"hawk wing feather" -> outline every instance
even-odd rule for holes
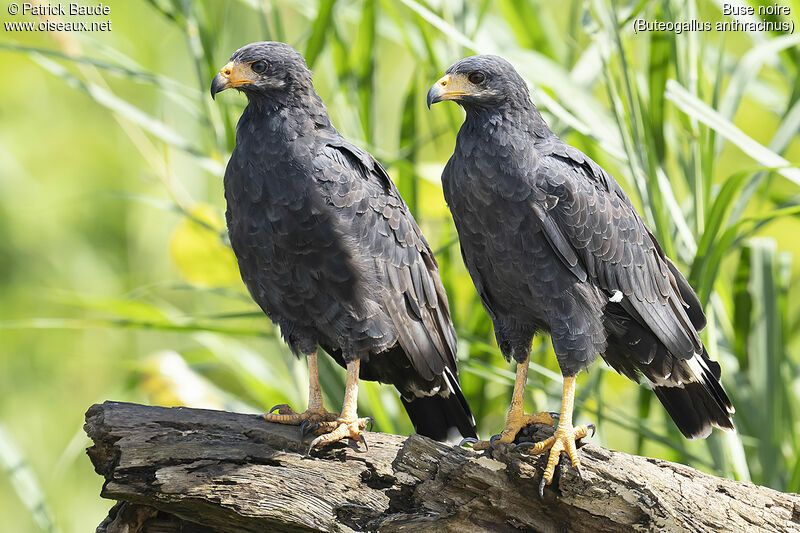
[[[535,187],[534,212],[541,222],[546,237],[564,263],[583,282],[587,272],[608,295],[621,291],[624,296],[621,304],[626,311],[649,328],[674,356],[686,360],[704,349],[697,333],[706,322],[699,302],[685,279],[665,255],[621,188],[604,170],[578,150],[559,141],[552,144],[549,153],[544,152],[533,177]]]
[[[384,168],[367,152],[341,138],[329,140],[318,156],[327,160],[316,165],[321,169],[325,169],[323,179],[328,178],[333,192],[332,197],[343,223],[354,225],[355,234],[367,237],[359,240],[359,253],[374,260],[374,274],[381,281],[378,285],[385,288],[378,294],[368,295],[382,303],[396,329],[399,343],[414,368],[424,380],[429,381],[442,374],[445,367],[456,373],[456,337],[449,314],[446,294],[438,274],[438,266],[429,246]]]

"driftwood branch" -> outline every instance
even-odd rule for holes
[[[586,480],[579,479],[572,467],[558,467],[556,479],[540,501],[536,490],[545,459],[525,456],[511,447],[501,447],[490,457],[414,435],[410,438],[370,432],[368,453],[344,442],[316,452],[312,458],[303,457],[306,444],[300,441],[298,428],[271,424],[258,416],[185,408],[166,408],[107,402],[88,409],[85,429],[95,444],[87,450],[97,472],[105,478],[101,496],[118,501],[98,530],[113,533],[316,531],[495,531],[518,530],[547,532],[718,531],[800,532],[800,496],[745,483],[718,478],[682,465],[614,452],[589,444],[580,449]]]

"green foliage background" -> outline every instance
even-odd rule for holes
[[[637,1],[571,0],[565,2],[364,0],[190,2],[186,0],[111,1],[111,33],[1,33],[0,62],[5,75],[0,91],[0,511],[6,531],[88,531],[99,523],[111,503],[98,498],[101,483],[84,454],[83,413],[90,404],[108,399],[203,406],[257,412],[281,402],[305,407],[305,364],[295,360],[243,289],[224,235],[221,177],[244,99],[231,90],[212,103],[207,92],[212,76],[235,49],[253,40],[284,40],[305,54],[336,127],[347,137],[372,151],[388,168],[437,253],[459,333],[462,383],[485,437],[501,429],[514,375],[495,347],[491,327],[462,264],[438,179],[461,121],[461,110],[449,103],[425,110],[425,91],[454,60],[475,53],[497,53],[511,60],[532,85],[533,97],[554,131],[601,163],[622,183],[664,246],[701,295],[711,322],[703,338],[723,367],[723,381],[736,406],[737,435],[716,433],[703,442],[686,442],[650,394],[599,364],[580,377],[576,419],[598,423],[596,442],[613,448],[683,462],[704,470],[789,491],[800,491],[798,304],[800,161],[800,35],[756,32],[633,33],[633,19],[722,21],[721,2],[706,0]],[[561,380],[547,339],[536,340],[527,398],[529,409],[557,409]],[[392,389],[372,383],[362,386],[360,412],[375,417],[377,430],[406,433],[412,429]],[[331,409],[341,401],[344,376],[326,359],[323,384]],[[786,20],[798,21],[799,2],[784,0],[793,12]]]

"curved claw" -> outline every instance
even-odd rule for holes
[[[556,412],[549,412],[548,414],[550,415],[554,422],[558,422],[560,419],[560,414]]]
[[[311,453],[318,440],[318,438],[316,438],[309,444],[309,448],[308,446],[305,456],[307,457],[311,457]]]
[[[539,487],[539,493],[540,499],[544,499],[544,488],[546,484],[546,481],[544,477],[543,477],[540,482]]]
[[[307,433],[311,433],[316,431],[320,426],[320,424],[319,423],[315,423],[310,425],[306,428]]]
[[[518,444],[516,446],[517,449],[528,447],[535,447],[537,443],[529,441],[525,441]]]
[[[581,480],[581,481],[585,481],[584,475],[583,474],[583,470],[580,465],[577,465],[576,468],[578,475]]]
[[[587,428],[590,428],[592,432],[592,433],[591,437],[593,438],[595,436],[596,428],[595,424],[592,423],[587,425]]]
[[[489,443],[490,449],[494,450],[495,449],[494,442],[502,437],[502,435],[500,434],[495,434],[489,439]]]
[[[372,417],[367,417],[366,419],[367,431],[372,431],[373,424],[374,420]],[[366,446],[366,441],[364,441],[364,442]],[[367,445],[367,449],[368,451],[368,447]]]
[[[305,420],[300,424],[301,439],[303,439],[306,437],[308,430],[308,422],[309,421]]]
[[[274,405],[269,411],[270,414],[277,410],[279,410],[282,405],[284,404],[276,404],[278,405]]]
[[[458,447],[462,447],[466,444],[473,444],[478,442],[478,439],[473,437],[465,437],[459,442]]]
[[[306,457],[310,457],[312,451],[317,444],[322,440],[323,440],[324,434],[313,439],[310,444],[308,448],[306,453]],[[317,425],[316,423],[315,426]]]
[[[365,453],[369,452],[369,446],[365,437],[362,433],[360,436],[361,443],[362,441],[365,447]]]

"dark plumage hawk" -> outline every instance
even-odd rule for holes
[[[732,404],[720,384],[720,366],[711,360],[698,335],[706,322],[700,303],[691,287],[662,249],[616,181],[585,154],[561,141],[548,127],[530,98],[524,81],[507,61],[497,56],[473,56],[455,63],[428,92],[428,105],[444,100],[456,100],[467,112],[452,155],[442,174],[444,192],[458,231],[464,261],[494,325],[497,341],[504,356],[518,363],[517,380],[505,430],[497,437],[502,442],[513,442],[520,427],[532,422],[553,423],[549,414],[523,415],[522,400],[532,339],[537,332],[548,331],[564,378],[562,408],[555,436],[534,446],[534,453],[552,449],[540,489],[550,483],[561,451],[567,451],[575,467],[580,467],[574,441],[586,435],[588,427],[571,425],[575,376],[600,354],[613,368],[637,382],[644,376],[682,433],[689,438],[706,437],[713,427],[732,429]]]
[[[362,441],[366,420],[356,417],[358,379],[374,380],[395,385],[418,433],[440,440],[460,436],[475,436],[474,419],[460,389],[456,370],[456,340],[446,297],[432,252],[386,171],[370,154],[345,140],[331,124],[324,105],[313,89],[311,74],[300,54],[284,43],[259,42],[238,49],[212,82],[211,95],[234,86],[249,99],[238,125],[236,145],[227,167],[224,180],[229,235],[243,279],[254,300],[277,325],[294,354],[308,356],[310,380],[308,411],[296,414],[287,406],[264,416],[271,421],[292,424],[313,424],[319,434],[308,449],[347,437]],[[343,411],[337,415],[324,410],[317,372],[318,345],[348,370]]]

